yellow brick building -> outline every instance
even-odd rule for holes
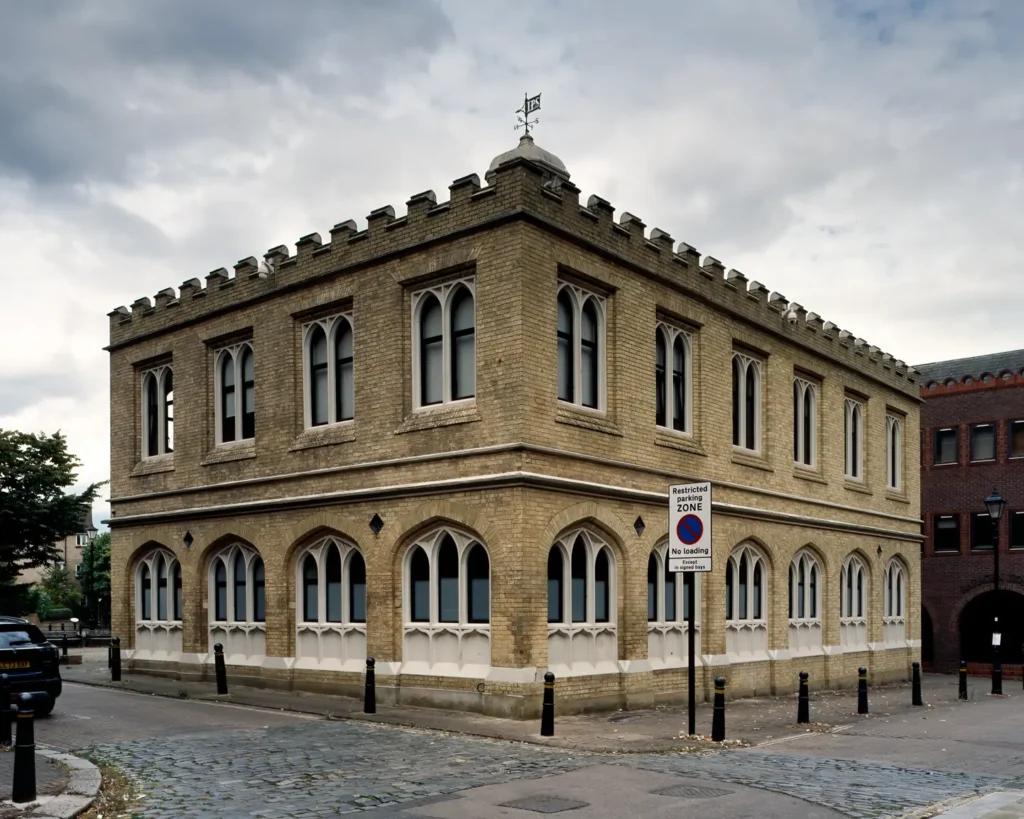
[[[110,313],[113,624],[132,667],[186,678],[211,677],[214,643],[223,643],[232,680],[271,686],[355,693],[368,655],[376,658],[379,698],[525,717],[538,713],[544,671],[557,673],[559,710],[642,706],[686,697],[685,585],[665,570],[669,484],[712,480],[714,570],[696,581],[700,696],[717,674],[727,677],[732,695],[791,690],[805,668],[815,686],[852,685],[862,664],[875,680],[904,679],[919,651],[919,397],[913,369],[658,229],[593,197],[583,204],[562,162],[525,136],[516,149],[494,159],[483,186],[475,174],[454,181],[447,203],[430,191],[412,196],[402,217],[389,206],[370,213],[363,231],[350,221],[298,240],[294,256],[284,246],[162,292]]]

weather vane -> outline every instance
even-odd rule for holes
[[[524,95],[524,106],[515,112],[523,115],[518,118],[519,124],[514,127],[514,131],[524,127],[524,134],[529,137],[530,128],[538,123],[539,119],[530,120],[528,115],[540,109],[540,104],[541,94],[531,97]]]

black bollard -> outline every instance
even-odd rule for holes
[[[915,660],[912,664],[912,706],[923,706],[921,687],[921,682],[920,663]]]
[[[110,653],[111,651],[111,681],[121,681],[121,665],[120,638],[116,637],[111,639]]]
[[[549,671],[544,674],[544,684],[541,725],[541,736],[554,736],[554,689],[555,675]]]
[[[712,740],[716,742],[721,742],[725,740],[725,691],[726,681],[724,677],[716,677],[714,683],[715,687],[714,692],[712,734]]]
[[[797,720],[798,724],[805,724],[809,723],[809,695],[808,682],[809,674],[805,671],[799,672],[799,681],[798,714]]]
[[[11,745],[12,739],[12,730],[11,725],[13,716],[10,695],[9,676],[3,673],[0,677],[0,746],[6,747]]]
[[[364,713],[369,714],[376,714],[375,679],[375,659],[369,656],[366,660],[366,671],[364,697]]]
[[[226,674],[226,670],[222,644],[217,642],[214,646],[215,658],[215,668],[217,691],[217,695],[224,695],[228,693]]]
[[[68,639],[66,634],[62,634],[62,657],[67,659],[68,655]]]
[[[14,750],[14,766],[12,792],[12,802],[17,803],[33,802],[36,798],[36,777],[34,753],[35,748],[34,735],[34,698],[32,694],[24,693],[19,696],[19,704],[17,716],[17,735]]]
[[[961,700],[968,700],[967,677],[967,664],[965,660],[961,660],[959,670],[959,693],[958,698]]]
[[[868,703],[867,669],[861,666],[858,671],[859,676],[858,685],[858,714],[869,714]]]

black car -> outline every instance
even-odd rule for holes
[[[0,673],[7,676],[13,702],[21,693],[44,691],[49,695],[47,701],[36,702],[35,713],[38,717],[50,714],[62,690],[62,681],[59,668],[59,652],[57,647],[50,643],[38,627],[20,618],[0,615]]]

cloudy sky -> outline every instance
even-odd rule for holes
[[[84,463],[82,482],[108,477],[107,311],[304,235],[391,204],[401,213],[410,194],[433,187],[443,199],[453,178],[486,170],[491,157],[515,145],[515,113],[525,93],[544,92],[537,142],[562,157],[585,198],[593,192],[717,258],[910,363],[1024,347],[1023,232],[1024,4],[1016,0],[658,0],[301,0],[0,0],[0,240],[4,299],[0,299],[0,427],[65,432]]]

